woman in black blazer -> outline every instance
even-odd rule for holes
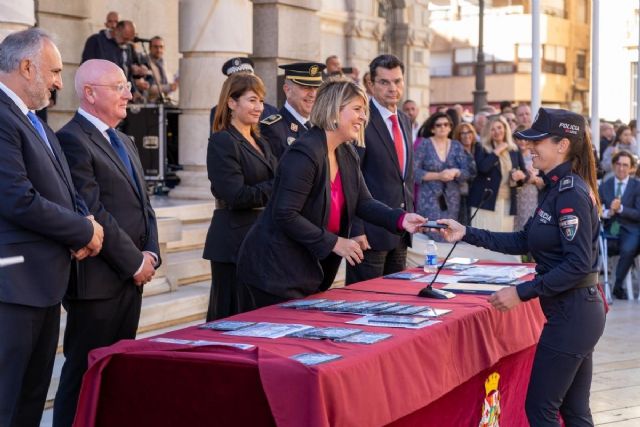
[[[238,261],[238,278],[240,285],[241,310],[246,311],[290,299],[302,297],[327,289],[334,279],[342,257],[352,265],[361,262],[363,255],[360,245],[349,237],[354,215],[398,233],[404,230],[414,232],[425,219],[418,215],[406,213],[400,209],[392,209],[371,197],[361,174],[358,155],[350,141],[362,141],[367,118],[368,103],[366,94],[358,85],[347,79],[328,80],[320,87],[311,115],[312,129],[294,143],[280,160],[274,184],[273,195],[263,214],[249,232],[241,248]]]
[[[509,126],[505,119],[500,116],[492,117],[485,127],[486,134],[482,135],[482,141],[476,147],[474,156],[477,168],[477,174],[470,187],[468,199],[470,206],[475,207],[482,205],[472,223],[473,227],[488,229],[492,231],[514,232],[514,221],[517,210],[516,196],[518,187],[522,186],[528,176],[522,155],[518,147],[513,141]],[[488,195],[488,190],[492,191]]]
[[[258,77],[252,74],[238,73],[229,77],[223,85],[207,150],[207,167],[212,193],[216,200],[216,207],[206,240],[203,257],[211,261],[212,279],[207,321],[222,318],[238,313],[236,273],[237,254],[246,234],[264,209],[271,194],[276,162],[267,144],[259,138],[258,127],[260,115],[263,111],[264,85]]]

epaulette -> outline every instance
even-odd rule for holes
[[[574,187],[574,178],[572,175],[568,175],[561,180],[559,184],[559,190],[557,191],[561,192],[570,189]]]
[[[271,125],[281,120],[282,119],[282,115],[278,114],[273,114],[260,121],[261,124],[267,125]]]

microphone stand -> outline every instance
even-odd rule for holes
[[[434,276],[429,285],[422,289],[418,294],[419,297],[438,299],[450,299],[456,297],[456,294],[452,292],[433,288],[433,284],[436,280],[442,269],[459,242],[459,240],[455,242],[443,261],[439,266]],[[493,189],[485,188],[482,199],[469,220],[469,224],[474,219],[479,210],[493,193]]]

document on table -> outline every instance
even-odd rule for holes
[[[157,338],[151,338],[150,341],[155,342],[171,344],[175,344],[197,346],[221,346],[232,347],[244,350],[248,350],[254,348],[255,346],[250,344],[234,343],[221,342],[204,340],[193,340],[179,339],[159,337]]]
[[[467,276],[457,275],[447,275],[441,274],[436,278],[436,283],[456,283]],[[424,277],[414,280],[417,282],[427,283],[431,283],[435,275],[431,274]],[[466,270],[465,273],[466,275]]]
[[[527,266],[489,266],[485,265],[483,266],[475,266],[472,268],[465,270],[461,275],[468,276],[489,276],[499,278],[503,278],[508,277],[514,279],[524,276],[531,273],[535,272],[535,269]]]
[[[264,322],[258,322],[260,323],[237,330],[222,333],[225,335],[242,336],[268,338],[279,338],[304,330],[313,328],[312,326],[299,324],[287,324]]]
[[[436,324],[442,322],[435,320],[426,320],[415,324],[409,323],[396,323],[386,322],[390,319],[383,319],[383,322],[377,321],[375,319],[376,316],[364,316],[348,322],[346,323],[361,325],[372,326],[387,327],[396,328],[419,329]],[[415,317],[413,316],[405,316],[408,317]],[[390,317],[389,315],[384,317]],[[411,322],[408,319],[407,322]],[[396,317],[401,317],[399,316],[393,316]]]
[[[506,285],[485,283],[454,283],[445,285],[442,289],[452,292],[457,293],[480,294],[491,294],[510,285]]]

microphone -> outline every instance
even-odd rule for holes
[[[134,36],[133,42],[138,43],[138,42],[145,43],[150,43],[151,41],[150,39],[142,38],[136,36],[135,38]]]
[[[456,241],[437,270],[429,285],[422,289],[418,294],[419,297],[439,299],[449,299],[453,298],[457,295],[452,292],[433,288],[433,284],[436,280],[440,272],[444,266],[457,245],[458,241]],[[469,224],[475,217],[479,210],[495,191],[489,188],[485,188],[483,194],[482,198],[471,217],[470,216]]]

